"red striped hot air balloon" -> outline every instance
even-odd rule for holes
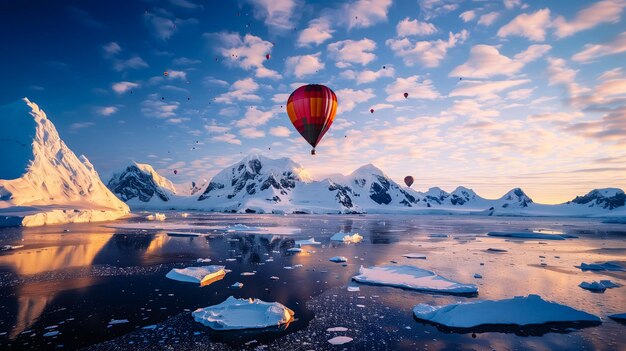
[[[331,89],[323,85],[313,84],[298,87],[289,97],[287,103],[287,112],[292,123],[296,129],[302,136],[313,148],[310,154],[315,155],[315,148],[321,140],[330,127],[334,120],[338,104],[336,95]]]

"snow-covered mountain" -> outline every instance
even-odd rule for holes
[[[77,157],[61,139],[54,125],[37,105],[25,98],[17,102],[0,108],[0,169],[0,225],[22,225],[27,226],[71,222],[84,222],[116,219],[129,213],[129,207],[108,190],[91,164],[85,156]]]
[[[620,189],[607,189],[595,191],[562,205],[537,205],[521,188],[514,188],[498,199],[484,199],[472,190],[461,186],[450,193],[434,186],[425,192],[419,192],[398,184],[373,165],[369,164],[361,167],[348,175],[335,175],[319,181],[312,180],[307,171],[288,158],[272,159],[259,155],[251,155],[219,172],[198,196],[171,196],[168,202],[164,202],[157,196],[152,196],[144,203],[128,202],[133,208],[168,208],[250,213],[442,213],[493,215],[576,216],[602,215],[614,209],[626,209],[623,202],[624,194]],[[165,186],[160,187],[156,182],[150,182],[153,194],[159,191],[175,194],[171,187]],[[129,182],[126,194],[139,194],[131,187],[136,184],[145,192],[145,182]],[[154,180],[162,176],[153,175]]]
[[[114,174],[107,184],[108,188],[123,201],[128,202],[134,199],[137,201],[148,202],[154,198],[163,201],[169,201],[172,196],[176,194],[176,189],[174,185],[171,181],[157,173],[152,166],[146,164],[134,163],[120,172]]]

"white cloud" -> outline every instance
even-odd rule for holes
[[[272,101],[278,104],[285,105],[290,95],[291,94],[285,93],[278,93],[280,94],[275,94],[272,99]]]
[[[356,84],[361,84],[373,82],[383,77],[393,77],[395,74],[395,70],[391,65],[383,67],[377,71],[367,70],[360,71],[348,70],[341,72],[341,76],[348,79],[356,80]]]
[[[480,25],[489,26],[499,17],[499,13],[497,12],[490,12],[479,17],[478,23]]]
[[[265,67],[264,64],[267,60],[266,55],[271,53],[274,44],[251,34],[247,34],[242,38],[238,33],[219,32],[221,33],[206,33],[203,35],[211,40],[216,40],[218,44],[214,46],[216,50],[224,59],[225,64],[237,66],[245,70],[256,70],[256,77],[261,78],[279,78],[281,74]]]
[[[229,91],[220,95],[214,99],[219,103],[224,103],[231,104],[235,101],[259,101],[262,99],[254,93],[258,90],[259,86],[252,78],[247,78],[235,81],[231,86]]]
[[[239,120],[235,123],[237,127],[254,127],[263,125],[267,123],[274,115],[272,111],[265,111],[259,110],[256,106],[252,106],[246,110],[245,117]]]
[[[467,11],[466,11],[460,14],[459,17],[461,19],[466,23],[471,21],[476,18],[476,14],[475,11],[471,10]]]
[[[467,62],[455,68],[448,76],[452,77],[477,78],[487,78],[500,75],[510,76],[519,72],[527,63],[535,60],[544,55],[547,51],[552,48],[548,45],[532,45],[526,50],[518,54],[512,59],[501,54],[496,46],[482,45],[474,45],[470,51],[470,56]]]
[[[626,5],[626,1],[622,0],[605,0],[594,3],[590,6],[585,8],[577,13],[576,17],[572,21],[568,22],[564,17],[559,16],[555,19],[553,24],[556,29],[554,34],[559,38],[570,36],[581,31],[590,29],[602,23],[615,23],[619,22],[622,11]]]
[[[309,26],[300,33],[297,40],[297,46],[302,47],[308,46],[312,44],[319,45],[328,40],[332,38],[334,31],[330,26],[331,19],[327,17],[320,17],[322,18],[315,19],[309,22]]]
[[[455,34],[450,31],[448,40],[419,41],[413,44],[408,38],[399,39],[389,39],[385,42],[392,50],[395,55],[402,57],[404,63],[408,66],[412,66],[418,63],[430,68],[437,67],[441,61],[445,58],[448,50],[463,42],[468,38],[469,34],[465,29],[460,32]]]
[[[297,5],[296,1],[292,0],[250,0],[255,8],[255,18],[263,19],[265,24],[270,27],[281,30],[289,30],[293,28],[292,18]]]
[[[105,116],[109,116],[115,113],[119,110],[118,107],[114,106],[104,106],[106,107],[101,107],[97,109],[97,111],[100,115]]]
[[[376,110],[374,111],[378,111],[380,110],[394,108],[395,106],[391,104],[383,103],[380,103],[373,105],[369,108],[372,109]]]
[[[206,131],[212,134],[222,134],[228,132],[231,128],[227,126],[220,125],[214,124],[210,124],[212,125],[205,125],[204,127]]]
[[[127,69],[139,69],[148,67],[148,65],[142,58],[138,56],[134,56],[126,60],[116,60],[114,65],[114,69],[117,71],[123,71]]]
[[[365,38],[357,41],[351,40],[345,40],[329,44],[327,48],[329,53],[329,56],[337,61],[337,67],[346,67],[353,63],[365,65],[375,59],[376,55],[372,53],[376,48],[376,44],[372,39]]]
[[[176,65],[183,66],[187,66],[199,64],[201,63],[201,61],[196,59],[192,59],[185,57],[181,57],[173,60],[173,64]]]
[[[518,100],[523,100],[527,99],[531,96],[534,91],[534,88],[528,88],[526,89],[520,89],[508,92],[507,95],[507,99]]]
[[[238,138],[237,140],[236,135],[235,135],[231,133],[226,133],[224,134],[218,135],[211,138],[212,141],[221,142],[225,142],[231,144],[237,145],[241,145],[242,143]]]
[[[95,124],[92,122],[79,122],[77,123],[72,123],[69,128],[71,129],[69,130],[75,131],[93,126]]]
[[[247,127],[249,128],[243,128],[239,130],[240,135],[245,138],[252,139],[261,138],[265,136],[265,132],[252,127]]]
[[[163,40],[167,40],[172,36],[176,29],[175,23],[173,20],[155,15],[152,11],[144,15],[147,21],[147,22],[153,31],[154,35],[158,37]]]
[[[504,5],[506,9],[512,9],[516,7],[520,7],[523,6],[522,1],[520,0],[503,0]]]
[[[432,81],[424,78],[417,75],[416,75],[405,78],[398,78],[392,83],[386,86],[385,91],[388,95],[386,101],[392,102],[397,101],[402,101],[406,99],[418,99],[433,100],[439,98],[440,94],[435,88]],[[408,93],[408,97],[404,98],[404,93]]]
[[[459,3],[463,0],[417,0],[420,8],[421,15],[426,19],[434,18],[445,14],[458,9]]]
[[[201,8],[201,6],[194,3],[188,0],[170,0],[171,3],[177,6],[188,9],[192,9]]]
[[[188,80],[187,79],[187,77],[186,72],[182,71],[172,70],[168,70],[167,73],[168,73],[167,78],[172,80],[174,79],[178,79],[184,81]]]
[[[298,78],[313,74],[325,67],[325,65],[320,59],[321,54],[319,51],[318,53],[309,55],[296,56],[288,57],[285,62],[286,70],[289,73],[294,75]]]
[[[118,54],[122,50],[120,46],[120,45],[115,42],[111,42],[103,46],[103,49],[105,53],[105,56],[110,56],[108,57]]]
[[[626,52],[626,32],[623,32],[613,40],[605,44],[586,44],[583,50],[572,57],[572,60],[584,63],[591,62],[596,59],[605,56]]]
[[[291,134],[291,132],[289,128],[282,126],[278,126],[276,127],[270,128],[270,134],[277,137],[289,137]]]
[[[570,102],[575,106],[579,106],[583,103],[577,97],[585,93],[589,90],[575,82],[577,71],[568,67],[565,60],[558,58],[549,57],[547,60],[548,62],[548,79],[549,85],[561,85],[566,88]]]
[[[359,104],[369,100],[375,97],[374,93],[372,89],[357,90],[349,89],[341,89],[336,92],[338,103],[338,109],[337,113],[347,112],[351,111]]]
[[[531,82],[527,79],[519,79],[517,80],[493,81],[477,81],[465,80],[459,83],[458,87],[453,90],[449,95],[452,97],[473,97],[479,100],[486,100],[498,98],[497,94],[508,89]]]
[[[131,82],[125,81],[124,81],[112,84],[112,90],[119,94],[122,94],[134,88],[139,87],[139,84]]]
[[[421,22],[416,19],[410,20],[408,16],[398,23],[396,27],[397,36],[425,35],[435,34],[437,31],[436,27],[431,23],[425,22]]]
[[[516,17],[510,22],[499,29],[497,35],[502,38],[510,36],[518,36],[525,37],[533,41],[544,41],[545,39],[547,28],[551,26],[550,15],[550,10],[546,8],[537,11],[531,14],[521,14]]]
[[[349,29],[354,28],[362,28],[369,27],[377,23],[382,22],[387,20],[387,14],[392,1],[390,0],[357,0],[342,6],[343,16],[340,16],[342,20],[347,21],[348,27]]]
[[[180,103],[176,101],[167,101],[159,100],[156,94],[151,94],[149,98],[143,101],[141,105],[141,110],[143,114],[149,117],[154,117],[162,119],[169,118],[176,118],[176,111],[179,107]]]

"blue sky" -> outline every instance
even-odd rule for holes
[[[0,82],[0,105],[26,96],[44,108],[66,142],[77,154],[86,154],[102,175],[134,161],[149,163],[175,182],[205,179],[249,153],[256,152],[272,157],[291,157],[319,177],[337,172],[347,173],[364,164],[374,163],[399,182],[408,173],[416,178],[415,188],[469,186],[485,197],[498,197],[513,186],[521,186],[534,200],[556,203],[598,187],[626,187],[626,73],[623,68],[626,57],[625,0],[557,1],[350,0],[346,1],[263,0],[219,1],[166,0],[160,1],[4,1],[0,6],[0,30],[6,34],[0,58],[3,78]],[[334,125],[318,147],[318,156],[309,155],[310,148],[292,127],[283,107],[290,91],[306,83],[323,83],[338,93],[339,109]]]

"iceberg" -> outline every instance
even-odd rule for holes
[[[404,265],[385,265],[366,268],[361,266],[359,274],[352,278],[355,282],[378,285],[384,285],[426,292],[437,293],[462,294],[478,294],[478,287],[473,284],[464,284],[447,279],[438,275],[434,272],[412,266]]]
[[[331,236],[330,240],[333,241],[341,241],[345,243],[356,243],[360,242],[363,238],[362,236],[357,233],[355,233],[352,235],[348,234],[350,233],[339,232]]]
[[[342,345],[350,342],[353,341],[353,338],[348,337],[344,336],[336,336],[338,337],[334,337],[328,340],[329,343],[333,345]]]
[[[225,266],[215,265],[208,265],[210,266],[190,267],[179,269],[174,268],[171,271],[167,273],[166,277],[170,279],[185,282],[196,283],[204,286],[222,278],[228,272],[225,268]]]
[[[347,262],[347,258],[342,256],[334,256],[336,257],[329,258],[329,261],[338,263]]]
[[[230,330],[255,329],[271,327],[275,327],[289,323],[293,320],[294,314],[292,310],[277,302],[267,302],[257,299],[237,299],[230,295],[226,300],[219,304],[195,310],[192,315],[195,321],[216,330]]]
[[[413,308],[414,316],[418,319],[452,328],[471,328],[488,325],[492,326],[497,325],[515,326],[538,325],[549,323],[584,322],[601,323],[600,317],[553,302],[546,301],[537,295],[529,295],[526,297],[518,296],[511,299],[495,300],[489,300],[467,303],[458,303],[440,306],[433,306],[426,304],[419,304]]]

